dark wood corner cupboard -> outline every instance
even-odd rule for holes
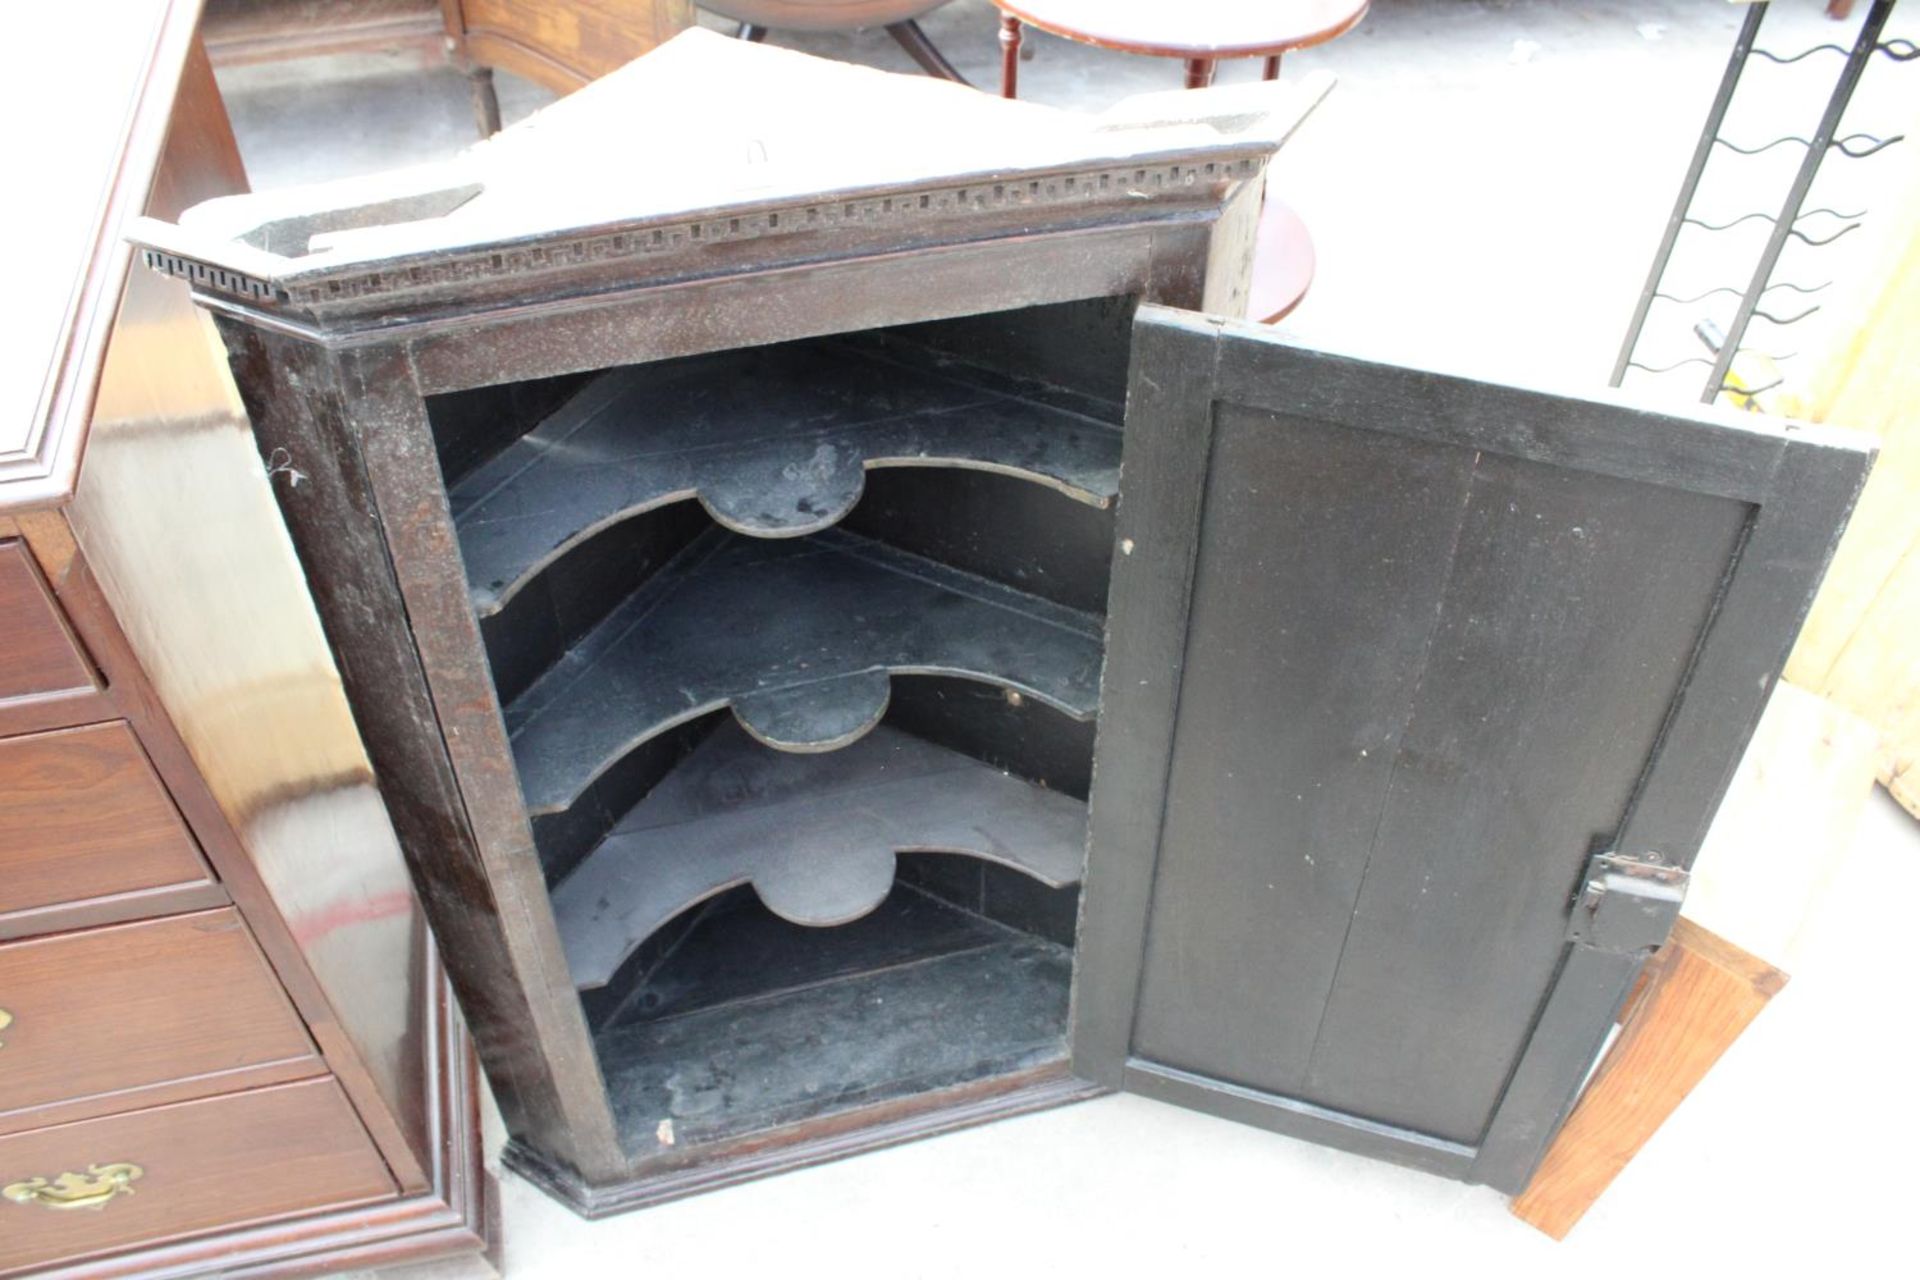
[[[513,1136],[509,1161],[586,1213],[607,1212],[1107,1089],[1127,1089],[1506,1190],[1522,1185],[1581,1081],[1639,964],[1672,923],[1693,856],[1860,484],[1868,455],[1847,439],[1735,418],[1676,418],[1318,353],[1207,313],[1238,313],[1266,162],[1320,88],[1252,86],[1136,101],[1089,119],[692,32],[453,164],[360,185],[217,203],[143,231],[150,265],[190,279],[217,318],[391,807]],[[620,125],[677,105],[694,135],[637,143]],[[693,111],[720,82],[753,90],[724,110]]]

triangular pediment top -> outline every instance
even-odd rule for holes
[[[856,200],[892,192],[959,192],[961,206],[981,201],[1071,202],[1089,197],[1093,182],[1117,200],[1191,199],[1196,176],[1238,178],[1258,168],[1328,89],[1326,77],[1139,96],[1094,115],[1004,99],[951,82],[879,71],[694,29],[447,162],[212,201],[188,211],[177,228],[144,224],[134,238],[160,251],[152,260],[210,290],[266,304],[403,289],[400,271],[447,270],[448,259],[465,256],[484,275],[486,250],[560,245],[573,254],[622,256],[626,242],[587,245],[586,238],[683,222],[688,240],[738,229],[728,214],[751,213],[756,236],[781,228],[780,210],[802,210],[822,229],[841,219],[873,220]],[[1126,165],[1160,165],[1131,192]]]

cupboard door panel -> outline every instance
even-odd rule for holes
[[[1676,418],[1362,362],[1289,346],[1266,331],[1151,307],[1138,320],[1095,783],[1074,1031],[1075,1068],[1098,1081],[1507,1189],[1522,1184],[1581,1080],[1640,961],[1672,921],[1688,866],[1792,640],[1871,457],[1849,437],[1732,418]]]
[[[1485,1129],[1566,941],[1566,915],[1592,848],[1616,832],[1745,527],[1748,505],[1491,455],[1481,457],[1464,494],[1447,580],[1421,661],[1419,694],[1408,709],[1389,781],[1378,797],[1378,824],[1309,1067],[1294,1089],[1324,1105],[1473,1145]]]
[[[1456,522],[1471,453],[1435,451],[1410,456],[1377,438],[1326,427],[1279,433],[1258,422],[1224,422],[1217,428],[1192,593],[1191,618],[1166,796],[1159,873],[1152,901],[1134,1051],[1157,1062],[1265,1089],[1294,1089],[1303,1078],[1363,877],[1399,735],[1412,698],[1447,554],[1447,540],[1430,533]],[[1353,528],[1331,522],[1317,495],[1329,490],[1354,495]]]

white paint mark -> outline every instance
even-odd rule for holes
[[[270,480],[273,476],[284,475],[289,478],[290,487],[296,489],[300,483],[308,478],[306,474],[293,466],[290,453],[284,447],[276,447],[271,453],[267,461],[267,473]]]

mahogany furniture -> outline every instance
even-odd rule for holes
[[[38,255],[16,282],[17,334],[0,427],[0,1276],[150,1276],[307,1274],[480,1252],[488,1246],[489,1189],[480,1161],[476,1074],[466,1038],[213,339],[180,284],[130,268],[124,222],[143,209],[164,215],[245,184],[207,60],[192,43],[196,4],[134,4],[105,26],[83,7],[43,14],[91,52],[83,67],[20,68],[7,80],[17,119],[59,79],[69,107],[41,188],[12,227]]]
[[[301,57],[373,53],[402,57],[423,66],[439,65],[447,59],[448,30],[442,0],[205,0],[201,18],[200,36],[216,68]]]
[[[710,0],[701,7],[740,23],[740,37],[754,42],[763,39],[770,28],[812,31],[845,31],[881,26],[927,73],[960,83],[968,83],[919,26],[918,19],[949,0]]]
[[[1851,436],[1733,416],[1670,417],[1303,349],[1239,322],[1267,160],[1326,87],[1322,78],[1150,95],[1089,118],[693,31],[451,163],[350,183],[217,201],[137,230],[150,266],[188,281],[217,320],[384,788],[511,1133],[506,1160],[586,1214],[605,1213],[1117,1088],[1513,1191],[1524,1185],[1580,1086],[1638,970],[1675,919],[1692,860],[1860,484],[1870,452]],[[686,127],[636,138],[629,124],[672,110]]]
[[[499,130],[500,118],[492,71],[501,66],[558,94],[567,94],[650,49],[694,22],[692,0],[207,0],[202,33],[216,66],[241,65],[288,58],[346,53],[399,54],[422,66],[457,65],[471,78],[475,115],[484,136]]]
[[[1317,252],[1308,226],[1291,205],[1270,195],[1264,202],[1256,241],[1246,318],[1261,323],[1278,323],[1300,306],[1310,288],[1317,269]]]
[[[465,68],[473,84],[475,111],[483,135],[490,135],[500,127],[499,107],[492,80],[493,68],[504,68],[558,94],[567,94],[629,62],[693,23],[692,0],[440,0],[451,57]]]
[[[1284,52],[1326,42],[1352,29],[1367,12],[1368,0],[1283,0],[1279,3],[1249,5],[1233,0],[1204,0],[1197,4],[1167,4],[1144,0],[994,0],[1001,11],[1002,95],[1016,98],[1022,23],[1091,45],[1139,54],[1185,58],[1188,89],[1211,85],[1218,59],[1263,56],[1265,80],[1277,80]],[[1277,323],[1299,306],[1312,282],[1318,261],[1308,227],[1285,201],[1268,199],[1258,229],[1246,318],[1263,323]]]
[[[1265,80],[1277,79],[1285,52],[1324,43],[1352,29],[1366,13],[1369,0],[1267,0],[1258,4],[1235,0],[1045,0],[993,0],[1001,12],[1002,94],[1017,97],[1017,75],[1023,23],[1089,45],[1143,55],[1181,58],[1185,64],[1189,89],[1211,85],[1219,59],[1263,57]]]

